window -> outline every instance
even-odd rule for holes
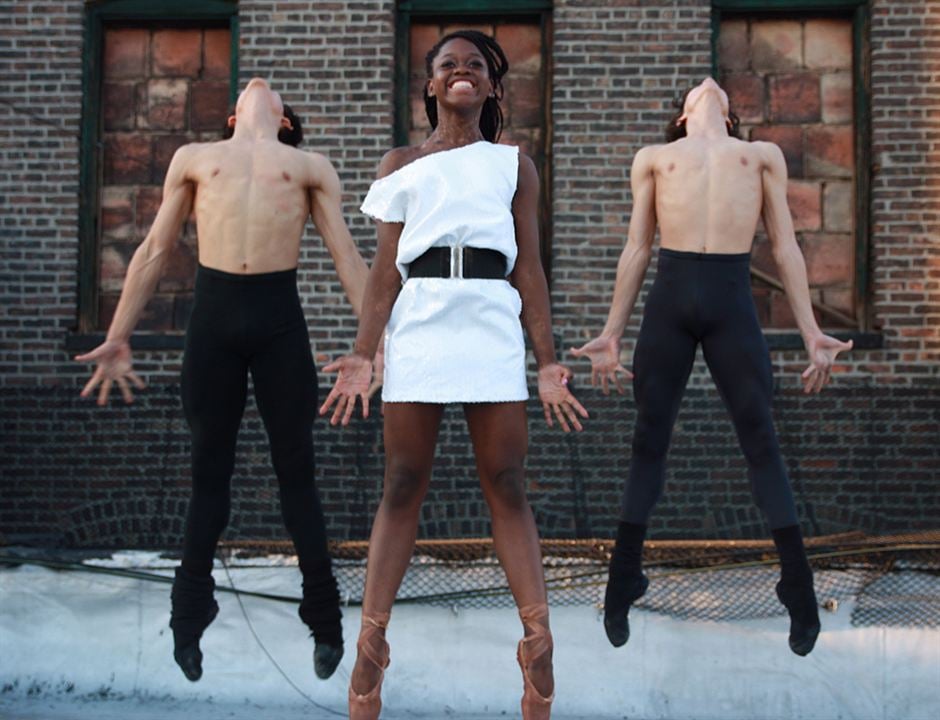
[[[742,138],[773,141],[783,149],[789,173],[788,199],[798,240],[806,260],[811,293],[819,324],[832,329],[868,330],[867,297],[868,257],[868,94],[862,66],[866,5],[852,0],[808,2],[750,2],[746,0],[724,0],[714,2],[715,62],[718,77],[741,121]],[[759,233],[753,249],[754,297],[765,328],[790,330],[796,327],[765,236]]]
[[[88,8],[83,118],[79,330],[87,334],[105,330],[111,321],[131,255],[150,229],[162,196],[162,182],[174,151],[184,143],[218,138],[235,93],[235,43],[237,31],[236,4],[220,0],[145,2],[118,0]],[[195,226],[187,223],[180,249],[137,328],[144,331],[169,332],[183,330],[188,319],[196,258]]]

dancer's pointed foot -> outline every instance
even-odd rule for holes
[[[344,654],[344,648],[341,640],[338,645],[325,642],[316,642],[313,657],[315,674],[321,679],[325,680],[332,676],[339,664]]]
[[[195,682],[201,678],[202,674],[202,661],[203,657],[199,645],[198,640],[184,647],[174,649],[174,659],[188,680]]]
[[[350,680],[348,695],[349,720],[377,720],[381,710],[381,687],[384,673],[390,662],[390,654],[389,647],[385,639],[385,633],[390,617],[390,613],[377,613],[373,616],[363,615],[361,631],[357,644],[358,655]]]
[[[790,629],[788,641],[792,652],[800,656],[805,656],[812,651],[821,628],[818,612],[818,605],[811,578],[806,582],[802,582],[798,584],[786,582],[782,580],[776,585],[776,593],[781,603],[787,608],[790,618]]]
[[[216,617],[219,609],[213,595],[214,583],[212,576],[198,576],[177,567],[171,595],[171,615],[170,626],[173,632],[174,642],[174,659],[189,681],[196,682],[201,678],[203,657],[199,644],[203,632]]]
[[[605,593],[604,614],[604,623],[605,631],[610,642],[615,647],[620,647],[626,644],[630,636],[628,615],[630,608],[634,602],[645,594],[649,584],[648,578],[642,574],[618,578],[612,570]]]
[[[544,602],[519,608],[519,613],[526,631],[525,637],[519,642],[517,650],[517,659],[523,674],[524,692],[521,702],[523,720],[549,720],[554,694],[554,685],[552,661],[553,640],[548,625],[548,607]]]

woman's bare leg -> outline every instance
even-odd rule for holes
[[[428,487],[438,432],[443,410],[443,405],[417,403],[386,403],[384,411],[385,472],[383,495],[371,531],[362,611],[364,616],[390,612],[396,595],[412,557],[416,538],[420,508]],[[351,678],[351,685],[354,692],[362,696],[374,687],[380,676],[380,669],[359,653]],[[375,643],[384,641],[384,631],[372,636]]]
[[[465,404],[464,410],[475,453],[482,489],[491,513],[495,549],[518,607],[547,603],[547,598],[538,533],[533,514],[526,498],[524,464],[528,441],[525,402],[507,403]],[[539,693],[547,698],[553,691],[551,652],[546,652],[529,663],[529,674]]]

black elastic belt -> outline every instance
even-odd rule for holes
[[[452,247],[432,247],[412,262],[409,266],[408,273],[409,277],[436,277],[443,278],[460,277],[468,279],[505,279],[506,272],[506,257],[499,251],[466,247],[452,252]]]

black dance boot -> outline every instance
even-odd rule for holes
[[[327,679],[334,673],[344,655],[344,650],[338,588],[331,569],[328,574],[318,573],[318,579],[305,578],[303,584],[303,598],[298,611],[299,616],[310,629],[315,641],[315,646],[313,655],[314,671],[318,678]]]
[[[173,632],[174,642],[174,658],[186,677],[194,683],[202,677],[202,655],[199,645],[199,641],[204,631],[217,615],[218,607],[213,595],[215,584],[211,575],[202,577],[191,574],[182,568],[177,567],[171,595],[171,615],[170,626]]]
[[[605,593],[604,612],[604,626],[608,639],[614,647],[623,646],[628,641],[630,633],[628,618],[629,609],[634,602],[645,594],[650,582],[641,569],[642,547],[646,530],[645,526],[622,521],[619,523],[616,544],[610,560],[608,582]]]
[[[805,656],[812,651],[821,628],[818,610],[818,604],[813,585],[813,575],[807,559],[799,526],[795,525],[771,531],[781,560],[781,579],[776,586],[776,593],[781,603],[787,608],[790,618],[789,647],[796,655]]]

